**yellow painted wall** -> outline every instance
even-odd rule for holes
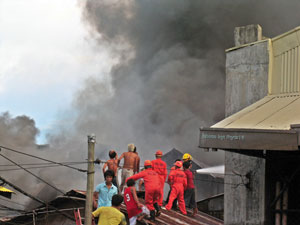
[[[269,94],[275,94],[296,93],[300,91],[300,26],[290,31],[274,38],[269,41],[270,58],[269,77]]]

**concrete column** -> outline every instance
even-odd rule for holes
[[[224,225],[248,225],[252,224],[259,225],[263,225],[265,220],[265,159],[258,158],[230,152],[225,152],[225,174],[232,174],[234,171],[240,174],[252,173],[250,190],[241,184],[241,178],[237,176],[225,175],[224,200]],[[229,116],[252,104],[267,95],[268,87],[268,72],[269,62],[268,41],[231,50],[226,53],[226,80],[225,115]],[[262,33],[260,25],[250,25],[236,28],[234,32],[236,47],[250,42],[254,42],[262,39]]]

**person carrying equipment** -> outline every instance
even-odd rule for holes
[[[159,176],[160,180],[161,196],[158,202],[158,203],[161,207],[163,203],[164,186],[167,176],[167,166],[165,162],[161,159],[163,154],[161,150],[157,150],[155,155],[156,157],[156,159],[154,160],[152,160],[152,166],[153,170],[157,172]]]
[[[175,165],[176,169],[170,172],[168,179],[168,183],[170,184],[171,188],[171,192],[168,204],[164,207],[168,210],[170,210],[172,206],[173,201],[177,198],[180,211],[185,215],[187,214],[185,206],[184,195],[184,190],[186,189],[187,185],[187,179],[185,173],[181,170],[182,164],[182,162],[181,161],[177,161],[174,165]]]
[[[152,164],[150,160],[146,160],[144,163],[144,168],[146,169],[142,171],[128,178],[127,178],[126,182],[130,179],[137,180],[141,178],[143,178],[145,187],[145,204],[150,211],[150,214],[151,220],[155,220],[155,216],[159,216],[161,212],[158,203],[159,198],[160,200],[160,179],[158,173],[153,170],[152,169]]]

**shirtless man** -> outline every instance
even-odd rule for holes
[[[112,170],[114,173],[114,177],[112,181],[113,184],[118,188],[119,188],[118,185],[117,179],[118,175],[118,156],[117,154],[114,150],[110,150],[109,152],[109,156],[110,158],[104,165],[102,169],[104,175],[107,166],[108,170]]]
[[[120,193],[122,193],[125,183],[126,179],[134,174],[139,172],[139,163],[137,163],[139,156],[135,153],[134,152],[134,148],[135,148],[134,144],[128,144],[128,152],[124,152],[120,157],[118,161],[118,166],[120,162],[124,157],[124,163],[122,171],[121,178]]]

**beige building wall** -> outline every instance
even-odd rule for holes
[[[275,95],[299,93],[300,89],[300,27],[272,39],[258,40],[247,44],[240,38],[244,36],[246,41],[249,34],[249,27],[239,29],[235,34],[243,34],[235,43],[243,44],[226,51],[226,116],[229,116],[252,104],[267,95]],[[254,157],[226,151],[225,156],[225,174],[232,174],[234,170],[237,174],[249,174],[251,177],[251,188],[241,185],[240,177],[237,176],[225,175],[224,198],[224,225],[264,225],[266,221],[266,198],[265,187],[266,163],[264,158]],[[256,37],[260,30],[255,31],[259,26],[254,25],[250,27],[254,33],[251,37]]]
[[[276,37],[271,40],[270,45],[271,52],[270,59],[270,63],[269,90],[269,94],[275,94],[298,93],[300,90],[300,26],[288,32]]]

